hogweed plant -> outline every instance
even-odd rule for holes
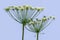
[[[36,17],[41,13],[39,12],[42,12],[44,8],[36,8],[26,5],[22,5],[24,6],[10,6],[6,8],[5,9],[5,10],[8,14],[9,15],[16,21],[22,24],[23,25],[22,30],[22,40],[24,40],[24,29],[25,25],[29,23],[31,19],[32,19]]]
[[[27,28],[27,26],[25,27],[28,31],[36,33],[36,40],[38,40],[39,33],[44,30],[48,25],[49,27],[49,24],[56,18],[51,16],[49,17],[44,16],[42,19],[39,19],[33,20],[30,22],[29,23]]]

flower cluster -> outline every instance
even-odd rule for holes
[[[5,9],[6,12],[8,12],[8,16],[9,15],[16,21],[22,24],[23,24],[22,31],[22,40],[24,40],[24,27],[28,30],[29,31],[37,33],[37,40],[38,40],[38,36],[39,32],[43,31],[43,30],[56,18],[51,16],[49,17],[44,16],[43,18],[34,20],[34,18],[38,16],[44,9],[45,8],[36,8],[26,5],[22,5],[24,6],[10,6],[6,8]],[[27,24],[28,26],[29,27],[25,27]]]
[[[47,18],[45,15],[42,19],[37,19],[33,21],[33,19],[30,23],[29,21],[28,27],[25,27],[27,30],[33,32],[38,33],[44,30],[55,18],[56,17],[51,16]]]
[[[44,8],[36,8],[26,5],[22,5],[24,6],[9,6],[9,7],[5,9],[13,19],[20,23],[24,23],[29,22],[29,20],[34,18],[40,14],[40,12],[42,12]]]

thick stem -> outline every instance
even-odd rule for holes
[[[24,40],[24,25],[23,23],[22,32],[22,40]]]
[[[39,34],[40,33],[36,33],[36,40],[40,39],[38,38]]]

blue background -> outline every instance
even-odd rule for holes
[[[60,24],[59,26],[60,22],[60,0],[0,0],[0,40],[21,40],[21,35],[22,37],[21,33],[22,35],[21,31],[22,33],[22,24],[20,24],[14,20],[10,17],[8,15],[4,10],[4,8],[8,7],[9,6],[13,6],[11,5],[16,6],[21,5],[19,6],[24,5],[30,5],[34,7],[44,7],[45,8],[43,12],[37,17],[39,18],[45,16],[43,15],[50,16],[55,16],[56,17],[55,21],[52,22],[49,26],[50,27],[47,27],[44,31],[43,30],[39,36],[39,40],[60,40]],[[25,40],[36,40],[36,36],[35,33],[30,32],[25,29]],[[44,33],[46,34],[41,34]]]

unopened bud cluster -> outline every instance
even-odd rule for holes
[[[13,10],[22,10],[20,11],[27,10],[34,10],[41,11],[45,8],[34,8],[30,6],[26,5],[22,5],[24,6],[10,6],[4,9],[7,11],[15,9]]]

